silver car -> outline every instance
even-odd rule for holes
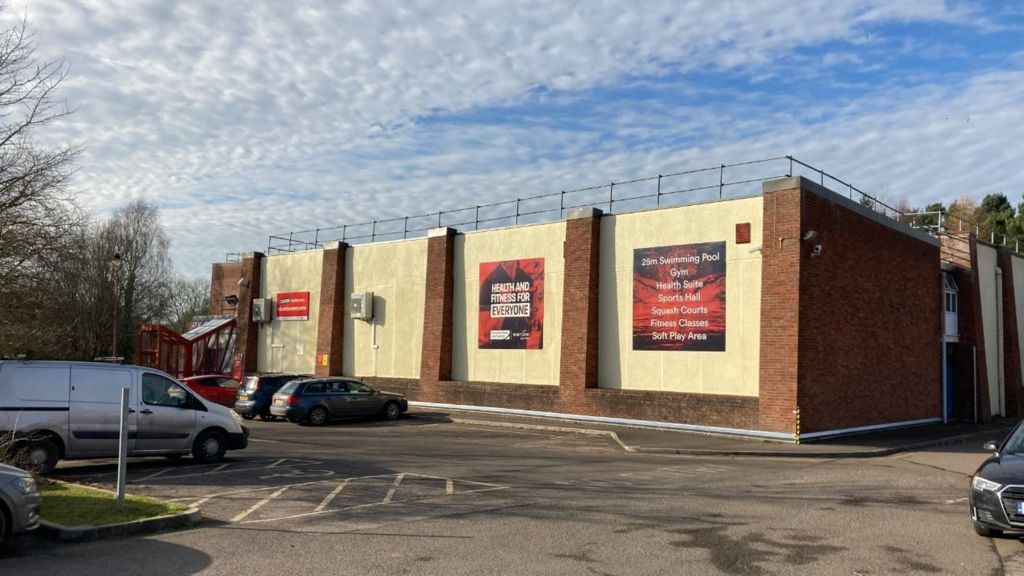
[[[12,535],[31,530],[37,527],[39,523],[39,513],[41,500],[35,481],[30,474],[18,468],[0,464],[0,545]]]

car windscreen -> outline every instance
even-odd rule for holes
[[[302,381],[294,380],[290,382],[281,387],[281,389],[277,392],[280,394],[284,394],[288,395],[292,394]]]
[[[1018,425],[1018,426],[1006,442],[1003,448],[1003,452],[1013,454],[1019,454],[1024,453],[1024,425]]]
[[[244,386],[244,390],[248,392],[253,392],[257,389],[259,381],[259,376],[250,376],[245,379]]]

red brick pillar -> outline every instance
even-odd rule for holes
[[[1020,339],[1018,331],[1015,298],[1015,288],[1013,278],[1013,262],[1014,258],[1010,249],[1003,247],[998,249],[998,264],[1002,272],[1003,323],[1004,343],[1003,355],[1004,363],[1006,395],[1006,416],[1019,417],[1024,413],[1024,390],[1022,390],[1022,380],[1019,345]]]
[[[228,296],[238,297],[238,282],[240,278],[241,262],[225,262],[223,263],[213,263],[212,268],[210,291],[210,308],[211,314],[222,315],[228,315],[236,313],[238,304],[231,304],[225,300]]]
[[[321,285],[315,363],[315,375],[319,377],[342,375],[343,357],[343,321],[346,308],[345,279],[345,255],[348,244],[342,242],[326,243],[323,252]]]
[[[438,382],[451,380],[453,338],[454,250],[456,230],[449,228],[437,228],[428,231],[425,293],[420,382],[421,388],[420,401],[436,401],[438,397]]]
[[[759,419],[762,429],[790,433],[795,433],[795,416],[798,400],[798,344],[802,202],[801,177],[769,181],[763,184],[763,224],[760,349],[759,372]]]
[[[572,209],[566,215],[566,234],[564,244],[564,275],[560,370],[560,388],[563,393],[577,394],[588,388],[598,388],[598,309],[601,211],[594,207]]]
[[[243,254],[240,278],[238,282],[237,331],[233,372],[236,377],[240,377],[247,373],[256,372],[258,364],[258,336],[259,326],[251,320],[252,300],[261,296],[261,271],[264,254],[257,252],[248,252]]]

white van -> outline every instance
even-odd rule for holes
[[[196,461],[205,463],[221,461],[226,450],[244,449],[248,442],[248,431],[234,411],[206,401],[164,372],[146,367],[86,362],[0,360],[0,431],[13,440],[17,460],[38,471],[51,470],[60,459],[108,458],[118,455],[121,389],[129,388],[128,453],[131,457],[159,455],[174,458],[191,453]]]

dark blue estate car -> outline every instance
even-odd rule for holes
[[[295,374],[265,374],[261,375],[252,375],[245,377],[242,384],[238,389],[233,409],[246,419],[251,419],[259,415],[264,421],[273,419],[270,410],[273,395],[283,386],[290,381],[310,377],[305,375]]]
[[[405,397],[399,394],[378,391],[361,382],[346,378],[325,378],[318,379],[295,380],[282,387],[274,396],[270,411],[272,415],[284,417],[293,422],[321,425],[332,419],[356,416],[376,416],[394,420],[408,409],[408,403]]]
[[[1001,535],[1004,530],[1017,532],[1024,531],[1024,422],[1020,422],[1002,443],[990,442],[985,445],[985,449],[995,453],[981,464],[971,479],[970,504],[974,529],[980,535],[988,537]]]

